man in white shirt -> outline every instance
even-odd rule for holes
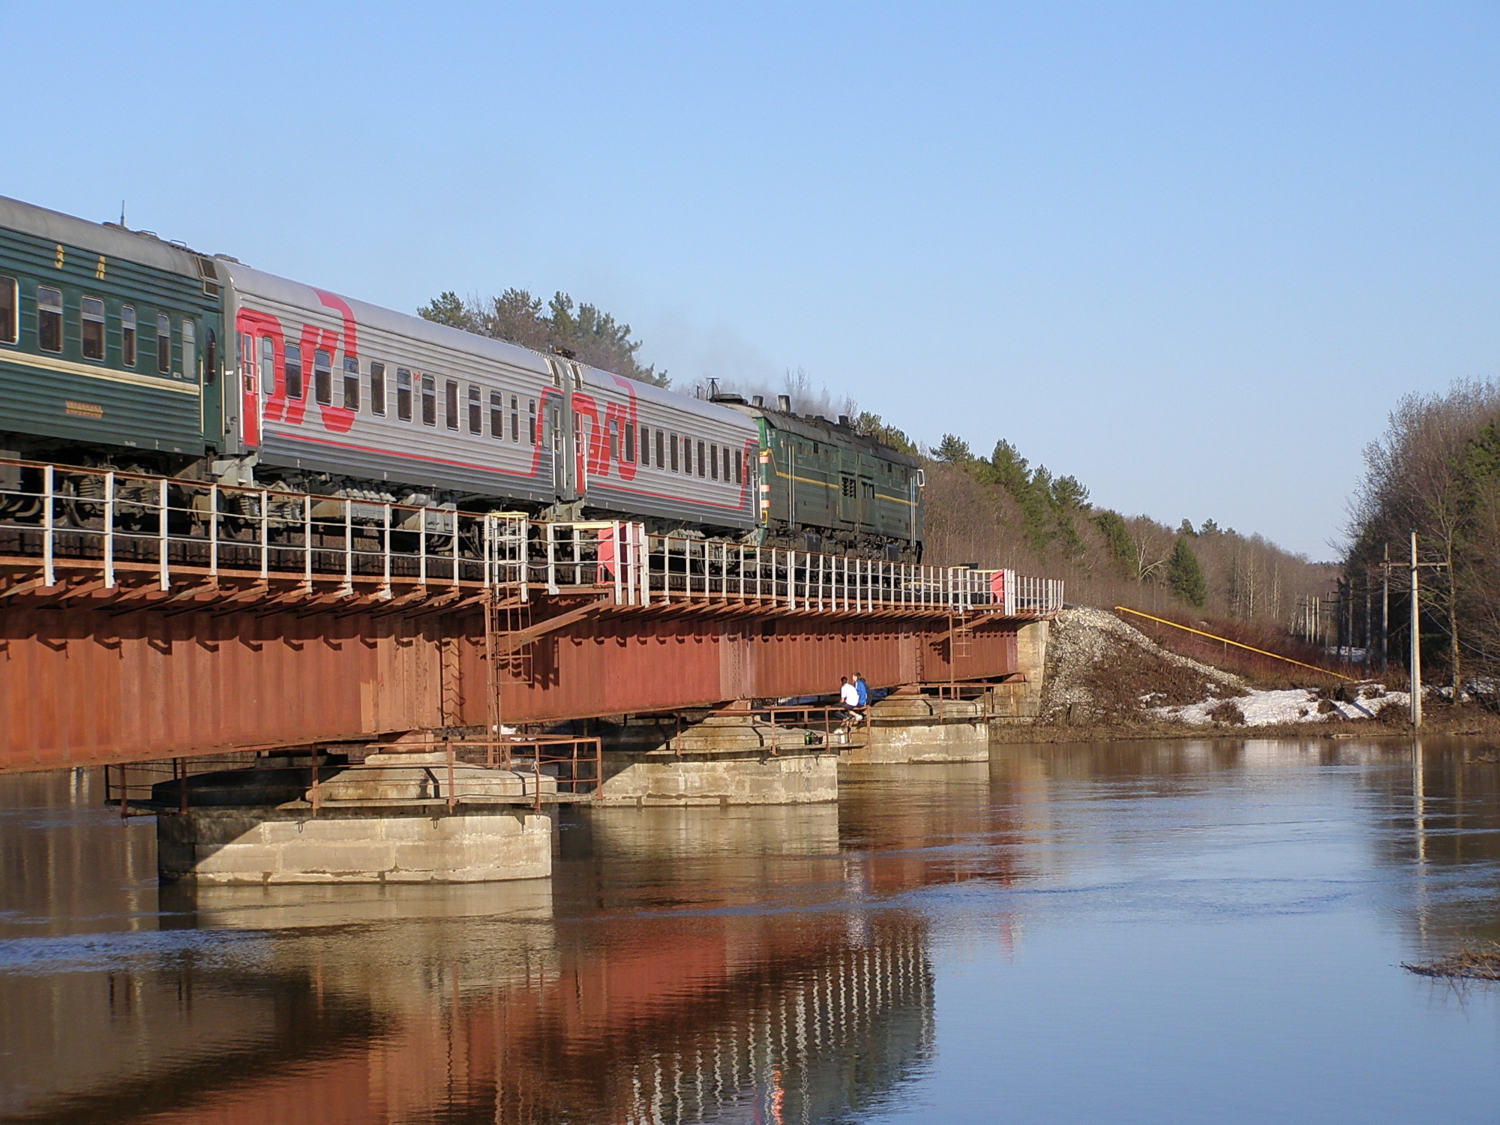
[[[842,676],[839,692],[840,704],[846,709],[848,720],[852,723],[859,722],[862,713],[859,706],[858,691],[856,685],[850,682],[848,676]]]

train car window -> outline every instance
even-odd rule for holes
[[[435,383],[435,376],[423,375],[421,379],[421,402],[422,424],[435,427],[437,423],[437,407]]]
[[[343,360],[343,407],[349,411],[357,413],[360,407],[360,379],[358,359],[354,356],[346,355]]]
[[[620,460],[619,441],[619,420],[611,418],[608,424],[608,444],[610,460],[615,461]]]
[[[121,310],[121,328],[122,362],[125,367],[135,367],[137,354],[137,326],[135,309],[131,306],[123,306]]]
[[[658,429],[655,435],[655,462],[658,468],[664,468],[664,436],[662,431]]]
[[[217,360],[217,345],[215,332],[211,328],[207,333],[205,345],[204,383],[211,385],[216,382]]]
[[[709,471],[711,479],[717,481],[719,478],[719,467],[718,448],[710,444],[707,449],[709,457]]]
[[[396,383],[397,411],[398,419],[404,421],[411,421],[413,417],[413,397],[412,376],[410,370],[398,367],[396,371]]]
[[[705,476],[705,467],[704,463],[705,457],[705,444],[702,440],[697,442],[697,475],[701,478]]]
[[[624,425],[624,461],[633,465],[636,461],[636,437],[634,424],[627,421]]]
[[[284,365],[285,396],[290,399],[303,399],[303,372],[300,345],[288,342],[285,346]]]
[[[553,385],[560,388],[562,385],[562,375],[558,363],[548,358],[547,362],[552,378]]]
[[[371,361],[369,375],[369,386],[371,410],[374,415],[385,416],[386,409],[385,367],[383,363]]]
[[[194,322],[184,319],[181,324],[183,373],[186,378],[198,381],[198,376],[195,331]]]
[[[512,443],[519,443],[519,419],[518,396],[512,395],[510,401],[511,417],[511,439]]]
[[[167,315],[163,313],[157,316],[157,368],[159,374],[171,374],[171,350],[170,321]]]
[[[331,353],[323,349],[314,349],[314,384],[315,398],[318,403],[324,405],[332,405],[331,360]]]
[[[491,391],[489,396],[490,418],[490,436],[497,440],[504,439],[504,418],[503,395],[498,391]]]
[[[0,343],[14,344],[18,341],[19,316],[18,284],[14,278],[0,276]]]
[[[468,424],[469,432],[476,435],[482,432],[482,413],[481,391],[479,386],[475,384],[468,384]]]
[[[529,444],[535,446],[538,442],[537,407],[536,399],[529,399],[529,427],[528,431],[529,435]]]
[[[743,484],[743,479],[742,471],[743,463],[743,456],[742,451],[738,449],[734,451],[734,479],[736,484]]]
[[[93,297],[83,296],[80,305],[81,331],[81,346],[83,358],[102,361],[104,357],[104,349],[105,309],[103,300]]]
[[[61,291],[51,287],[37,286],[37,324],[38,346],[40,350],[51,352],[62,352],[62,296]]]
[[[650,454],[650,433],[649,428],[645,426],[640,426],[640,463],[648,468],[651,463]]]
[[[682,473],[690,475],[692,471],[691,454],[691,440],[685,436],[681,439],[682,467]],[[677,467],[674,457],[674,469]]]
[[[445,422],[448,429],[455,430],[459,429],[459,384],[453,380],[445,380]]]
[[[721,447],[721,459],[723,478],[726,483],[730,481],[730,472],[731,456],[729,447]]]

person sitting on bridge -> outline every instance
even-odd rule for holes
[[[851,725],[858,722],[861,716],[858,692],[856,687],[847,676],[840,676],[839,702],[846,710],[846,722]]]
[[[864,718],[864,708],[855,679],[851,677],[841,677],[840,701],[846,710],[846,723],[851,728],[861,722]]]
[[[870,701],[868,686],[862,674],[856,672],[854,678],[854,684],[856,688],[858,699],[858,705],[863,714]]]

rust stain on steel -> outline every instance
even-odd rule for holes
[[[251,748],[373,738],[388,733],[487,723],[489,687],[483,612],[471,605],[450,613],[306,612],[295,607],[224,612],[140,610],[111,613],[102,608],[29,608],[13,605],[0,610],[0,771],[53,768]],[[950,660],[947,617],[875,618],[789,614],[729,616],[714,613],[659,615],[637,610],[580,618],[534,640],[502,661],[500,719],[509,724],[711,705],[734,699],[826,694],[836,690],[839,676],[861,671],[873,687],[998,676],[1016,671],[1016,622],[979,624],[969,638],[969,651]]]

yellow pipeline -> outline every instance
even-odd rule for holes
[[[1348,676],[1234,641],[1226,638],[1178,624],[1174,622],[1121,606],[1114,606],[1115,611],[1128,613],[1219,642],[1278,660],[1306,668],[1350,682],[1358,682],[1357,678]]]

